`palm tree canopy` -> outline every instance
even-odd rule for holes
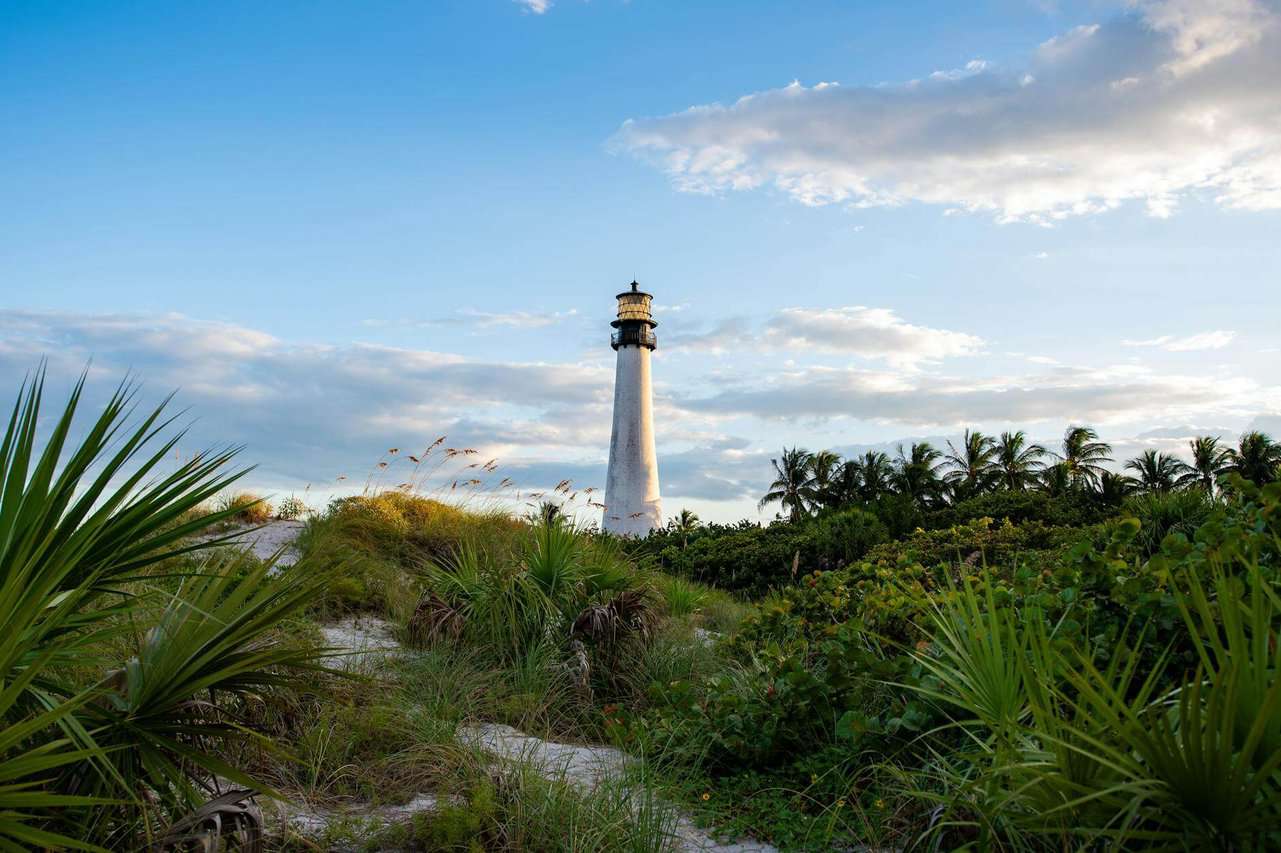
[[[829,450],[823,450],[811,454],[809,461],[810,483],[814,508],[838,505],[840,500],[836,487],[841,463],[840,456]]]
[[[857,461],[860,482],[859,487],[860,498],[865,501],[873,501],[882,495],[892,491],[893,467],[888,456],[884,452],[874,451],[868,451]]]
[[[683,508],[678,515],[671,520],[670,525],[678,532],[687,533],[697,529],[702,524],[697,514],[686,508]]]
[[[905,454],[901,445],[898,451],[898,458],[893,477],[895,485],[899,492],[908,496],[917,504],[923,506],[927,505],[937,497],[942,489],[938,471],[943,455],[928,442],[912,443],[909,454]]]
[[[1105,506],[1119,506],[1126,497],[1134,492],[1137,485],[1133,478],[1120,473],[1105,471],[1099,476],[1094,493],[1095,499]],[[1063,481],[1065,486],[1067,482],[1065,472]],[[1064,463],[1060,463],[1057,467],[1061,467]]]
[[[1125,469],[1137,472],[1138,485],[1145,491],[1163,493],[1172,491],[1189,467],[1175,456],[1149,449],[1136,458],[1125,463]]]
[[[1060,460],[1066,464],[1066,470],[1073,483],[1095,483],[1105,470],[1104,463],[1112,460],[1112,447],[1105,442],[1099,441],[1096,431],[1087,426],[1075,425],[1067,428],[1064,435]]]
[[[1281,444],[1276,443],[1266,434],[1259,431],[1251,431],[1242,435],[1237,448],[1228,450],[1229,469],[1258,485],[1266,485],[1278,479],[1278,470],[1281,466]]]
[[[966,429],[960,449],[949,441],[950,453],[944,458],[950,469],[944,478],[952,487],[957,498],[971,497],[989,489],[998,475],[995,469],[996,443],[992,437]]]
[[[857,460],[850,459],[842,462],[836,473],[832,488],[835,505],[840,506],[857,502],[860,498],[862,482],[861,468]]]
[[[1005,488],[1013,490],[1022,490],[1036,482],[1038,474],[1044,467],[1043,459],[1048,453],[1041,445],[1028,443],[1025,433],[1021,430],[1014,432],[1003,432],[996,444],[995,465],[999,472],[1001,483]]]
[[[771,460],[776,476],[765,496],[758,502],[761,508],[773,502],[780,502],[791,520],[798,520],[807,514],[807,508],[813,497],[812,476],[810,466],[811,452],[794,446],[792,449],[784,448],[780,457]]]
[[[1189,442],[1192,461],[1190,465],[1186,465],[1177,482],[1178,486],[1182,488],[1198,487],[1213,495],[1219,477],[1229,469],[1229,450],[1221,447],[1219,438],[1212,436],[1200,436]]]

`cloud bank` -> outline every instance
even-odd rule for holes
[[[667,116],[626,121],[612,144],[658,165],[681,191],[707,193],[774,187],[807,206],[837,203],[871,207],[921,202],[959,211],[990,213],[1000,221],[1049,222],[1112,209],[1128,201],[1142,202],[1153,216],[1170,216],[1184,196],[1200,191],[1225,208],[1262,211],[1281,208],[1281,15],[1276,0],[1144,0],[1117,18],[1068,31],[1037,46],[1021,68],[1002,68],[981,60],[904,83],[874,86],[792,85],[747,95],[729,105],[707,104]]]
[[[603,483],[614,375],[608,367],[564,363],[502,362],[443,352],[361,344],[319,345],[286,341],[260,330],[177,315],[104,315],[0,310],[0,376],[10,388],[43,357],[48,360],[51,400],[92,360],[89,409],[130,372],[144,381],[147,401],[173,390],[196,421],[187,453],[220,442],[247,444],[246,461],[261,464],[255,483],[266,489],[333,486],[340,474],[359,485],[386,447],[422,448],[443,433],[455,447],[475,447],[524,489],[545,489],[568,476],[579,488]],[[793,366],[767,347],[730,372],[699,363],[664,369],[656,400],[663,492],[677,508],[683,498],[738,503],[731,514],[745,513],[768,479],[768,460],[778,442],[843,445],[867,434],[870,423],[950,435],[968,424],[991,429],[1022,427],[1053,437],[1066,423],[1123,424],[1243,423],[1281,410],[1281,388],[1230,375],[1190,376],[1134,365],[1103,367],[1030,364],[1029,372],[985,376],[961,375],[951,367],[982,344],[972,335],[911,324],[888,309],[852,308],[783,310],[745,333],[798,350],[871,357],[872,366]]]

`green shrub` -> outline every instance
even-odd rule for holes
[[[295,520],[303,517],[309,513],[309,509],[303,500],[295,496],[291,496],[280,501],[277,505],[275,511],[275,517],[281,520]]]
[[[700,612],[710,596],[707,588],[679,577],[664,575],[659,575],[654,581],[662,600],[666,614],[675,617],[690,616]]]
[[[861,509],[853,508],[826,515],[816,521],[813,526],[811,551],[818,559],[820,567],[838,568],[860,559],[872,548],[888,539],[887,529],[876,515]]]
[[[649,707],[611,710],[611,728],[620,743],[701,774],[715,799],[765,789],[777,794],[750,798],[733,819],[795,849],[827,849],[866,842],[869,836],[945,849],[971,846],[980,849],[1272,849],[1281,842],[1281,522],[1281,485],[1262,490],[1237,480],[1240,500],[1211,508],[1190,537],[1175,527],[1151,554],[1144,522],[1130,517],[1078,532],[1075,544],[1039,522],[994,524],[984,519],[944,531],[921,531],[839,571],[813,572],[767,598],[719,648],[726,657],[719,671],[653,684]],[[822,821],[839,803],[862,808],[860,822]],[[968,546],[999,561],[942,557]],[[849,768],[875,766],[875,788]],[[1192,518],[1193,512],[1152,514],[1152,518]],[[905,561],[919,553],[936,559],[932,565]],[[1163,500],[1157,508],[1201,506]]]
[[[1041,491],[1017,491],[1003,490],[976,496],[928,514],[922,525],[928,529],[947,528],[968,523],[980,518],[988,518],[1020,524],[1033,521],[1052,526],[1083,526],[1101,521],[1103,517],[1084,492],[1053,496]]]
[[[1215,506],[1213,499],[1200,488],[1164,493],[1149,493],[1130,497],[1123,504],[1123,514],[1138,519],[1141,525],[1138,537],[1138,543],[1144,556],[1154,554],[1160,547],[1166,536],[1176,532],[1190,539],[1199,527],[1208,519]]]

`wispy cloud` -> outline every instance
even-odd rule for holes
[[[907,368],[952,357],[972,355],[981,351],[984,344],[981,338],[970,334],[908,323],[892,309],[860,306],[833,308],[789,308],[778,311],[757,328],[744,319],[727,319],[711,331],[675,335],[670,344],[673,348],[717,349],[725,344],[779,350],[839,353],[881,360],[896,366]]]
[[[517,4],[521,5],[526,12],[539,15],[546,13],[553,5],[552,0],[514,0]]]
[[[1129,365],[1099,368],[1057,367],[1042,372],[977,378],[946,374],[825,367],[806,367],[772,372],[708,396],[680,400],[683,406],[699,412],[792,421],[839,418],[920,426],[952,427],[969,424],[1021,424],[1081,422],[1108,423],[1148,420],[1191,420],[1209,414],[1238,416],[1281,408],[1281,387],[1265,387],[1250,379],[1169,374]]]
[[[403,446],[444,433],[495,455],[567,460],[581,456],[584,447],[607,447],[612,386],[612,370],[575,364],[505,362],[470,359],[456,354],[362,344],[319,346],[285,341],[256,330],[176,315],[105,315],[0,311],[0,375],[12,384],[42,358],[48,358],[51,379],[67,381],[92,361],[93,388],[102,392],[129,372],[143,379],[154,395],[178,388],[181,402],[198,418],[192,441],[245,443],[253,461],[281,477],[323,481],[329,475],[357,466],[386,446]]]
[[[1181,337],[1167,335],[1145,340],[1126,340],[1122,342],[1124,346],[1143,348],[1158,348],[1172,352],[1182,352],[1221,349],[1229,345],[1235,338],[1235,331],[1215,330]]]
[[[1109,210],[1129,200],[1142,201],[1153,216],[1170,216],[1185,195],[1201,191],[1226,207],[1250,210],[1281,209],[1281,88],[1281,12],[1265,0],[1135,0],[1127,13],[1100,24],[1078,27],[1038,46],[1024,67],[1001,68],[978,60],[961,69],[889,86],[844,86],[834,83],[800,84],[749,94],[729,105],[707,104],[664,117],[628,120],[612,140],[616,148],[650,159],[683,191],[713,193],[771,186],[807,205],[844,204],[865,207],[924,202],[952,211],[991,212],[998,220],[1042,223]]]
[[[463,320],[481,328],[503,327],[529,329],[542,328],[553,325],[578,314],[576,309],[560,312],[532,312],[520,311],[504,313],[491,313],[471,309],[461,312]]]

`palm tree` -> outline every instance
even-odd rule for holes
[[[1192,463],[1186,466],[1184,472],[1179,478],[1177,485],[1184,488],[1201,488],[1209,495],[1214,496],[1219,476],[1229,469],[1229,449],[1219,447],[1219,438],[1210,436],[1201,436],[1188,443],[1192,453]]]
[[[834,506],[842,506],[852,504],[860,499],[862,482],[861,469],[858,461],[854,459],[849,459],[842,462],[837,470],[832,486]]]
[[[1064,497],[1073,487],[1073,482],[1069,471],[1068,464],[1064,461],[1059,461],[1046,467],[1041,473],[1039,479],[1039,488],[1052,497]],[[1111,473],[1105,471],[1104,474]]]
[[[1037,444],[1028,444],[1025,433],[1021,430],[1013,433],[1003,432],[995,446],[996,453],[995,464],[998,471],[1001,484],[1007,489],[1021,492],[1036,482],[1040,471],[1044,468],[1043,458],[1047,453],[1045,448]]]
[[[1096,501],[1105,506],[1116,507],[1120,505],[1124,499],[1135,491],[1136,483],[1132,478],[1123,474],[1109,471],[1103,471],[1098,480],[1093,496]],[[1067,486],[1066,470],[1063,462],[1054,467],[1063,469],[1063,484]]]
[[[892,491],[893,466],[885,453],[877,451],[867,451],[857,462],[859,473],[859,497],[864,501],[874,501],[879,497]]]
[[[1094,485],[1105,470],[1103,463],[1111,461],[1112,447],[1108,444],[1099,440],[1096,431],[1086,426],[1074,425],[1067,428],[1064,435],[1060,458],[1066,465],[1066,469],[1070,482],[1074,485],[1090,484]]]
[[[1189,467],[1172,454],[1163,453],[1150,449],[1145,451],[1138,457],[1127,462],[1124,467],[1137,473],[1138,486],[1144,491],[1156,493],[1167,493],[1175,488],[1180,478]]]
[[[812,454],[809,461],[810,483],[813,494],[812,497],[813,509],[819,509],[840,504],[839,497],[834,493],[841,459],[837,454],[829,450],[822,450]]]
[[[898,458],[893,477],[894,485],[900,493],[909,496],[918,506],[925,507],[934,502],[940,494],[941,486],[938,470],[943,455],[928,442],[918,442],[911,445],[909,453],[905,455],[901,445],[898,450]]]
[[[1228,469],[1261,486],[1278,480],[1278,470],[1281,466],[1281,444],[1276,443],[1266,434],[1259,431],[1250,431],[1240,437],[1238,448],[1227,450],[1229,464]]]
[[[681,536],[682,550],[686,548],[689,536],[701,527],[701,522],[698,516],[687,508],[683,508],[677,516],[669,521],[669,529]]]
[[[795,447],[791,449],[784,448],[779,459],[771,459],[776,475],[765,496],[760,500],[758,507],[763,508],[770,503],[779,502],[788,514],[790,520],[797,521],[807,515],[807,507],[813,496],[810,464],[811,452]]]
[[[964,434],[962,445],[959,449],[949,441],[950,452],[944,459],[951,468],[945,476],[945,480],[951,487],[955,499],[963,499],[977,495],[989,489],[994,483],[998,475],[995,469],[996,443],[992,437],[967,429]]]

